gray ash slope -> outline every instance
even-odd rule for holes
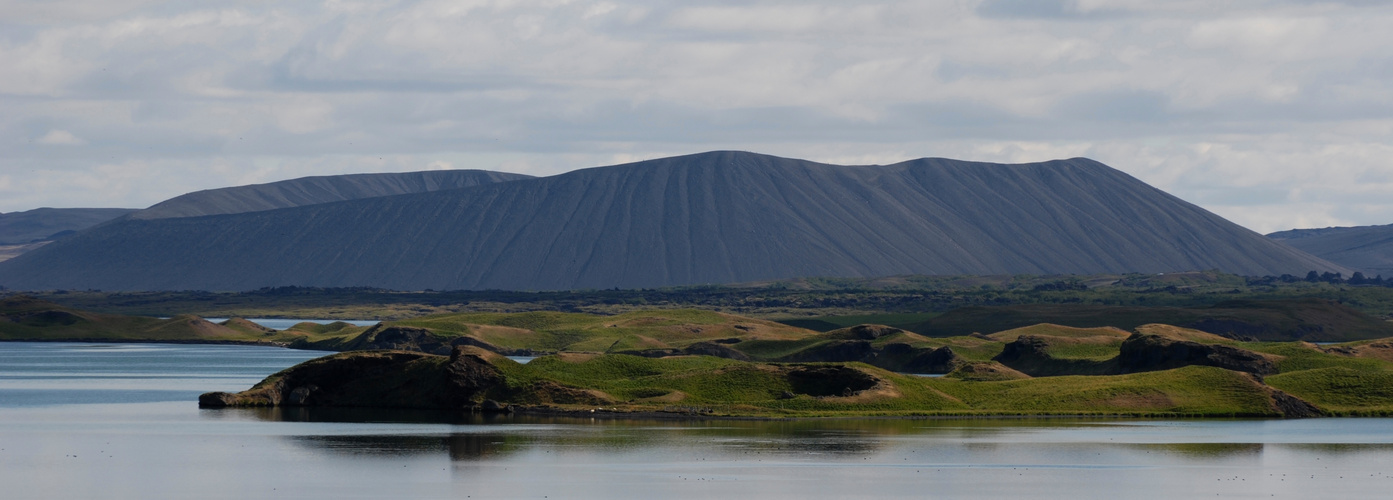
[[[173,289],[244,290],[270,286],[372,286],[399,290],[484,289],[538,290],[651,287],[819,276],[863,277],[908,274],[969,274],[1153,272],[1210,269],[1254,275],[1348,270],[1268,239],[1095,161],[1080,158],[1012,166],[928,158],[884,166],[839,166],[739,152],[714,152],[576,171],[555,176],[444,191],[372,198],[242,214],[155,220],[127,220],[93,229],[0,265],[0,285],[18,289],[168,290]]]
[[[307,177],[270,183],[206,190],[185,194],[157,204],[131,215],[135,219],[152,219],[244,213],[393,195],[463,188],[486,184],[532,178],[528,175],[478,170],[443,170],[401,173],[357,174]]]
[[[1296,248],[1327,260],[1362,272],[1369,277],[1381,275],[1386,278],[1393,277],[1393,224],[1388,225],[1345,227],[1336,227],[1316,229],[1299,229],[1272,233],[1267,236]]]

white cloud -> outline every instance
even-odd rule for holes
[[[65,146],[82,145],[87,142],[65,130],[57,130],[55,129],[48,132],[34,141],[38,143],[46,145],[60,145]]]

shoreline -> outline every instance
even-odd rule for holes
[[[271,341],[237,340],[210,340],[188,339],[120,339],[98,338],[83,338],[55,339],[50,338],[46,339],[0,339],[0,342],[73,343],[93,343],[116,344],[120,343],[143,344],[186,344],[227,345],[238,345],[272,347],[300,350],[308,350],[326,352],[338,352],[336,351],[324,351],[317,349],[303,349],[294,347],[292,343]]]

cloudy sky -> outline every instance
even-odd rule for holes
[[[928,156],[1012,163],[1087,155],[1260,232],[1292,228],[1393,223],[1393,1],[1021,0],[872,2],[488,1],[318,1],[0,0],[0,211],[83,206],[143,207],[187,191],[316,175],[474,167],[546,176],[579,168],[719,149],[737,149],[837,163],[888,163]]]

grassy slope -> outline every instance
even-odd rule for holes
[[[85,340],[94,339],[127,340],[197,341],[212,342],[217,341],[262,342],[271,340],[264,335],[221,326],[193,316],[178,316],[167,319],[94,313],[66,308],[42,301],[21,297],[12,297],[0,301],[0,340]]]
[[[828,416],[835,415],[1002,415],[1069,414],[1173,416],[1276,416],[1267,387],[1247,374],[1217,368],[1194,366],[1155,372],[1105,376],[1062,376],[988,382],[900,375],[859,364],[851,364],[882,379],[889,387],[849,398],[800,396],[783,400],[777,396],[789,387],[787,381],[756,364],[706,357],[683,357],[656,359],[619,355],[604,355],[581,360],[546,357],[512,368],[510,375],[529,381],[545,379],[572,386],[604,391],[619,401],[615,406],[627,410],[654,410],[673,405],[709,407],[715,414]],[[1298,370],[1267,377],[1269,385],[1300,397],[1334,414],[1386,414],[1393,411],[1393,364],[1381,361],[1347,358],[1314,351],[1306,356],[1330,367]],[[1287,344],[1272,350],[1295,349]]]
[[[789,386],[788,380],[765,366],[709,357],[646,358],[614,355],[585,358],[546,357],[527,365],[496,361],[513,383],[553,382],[601,391],[633,409],[659,409],[668,405],[698,405],[726,414],[791,415],[1035,414],[1040,413],[1270,415],[1264,388],[1245,375],[1214,368],[1200,367],[1116,376],[1074,376],[986,382],[904,376],[864,365],[852,365],[885,381],[882,388],[851,397],[779,397]],[[704,311],[664,310],[605,316],[559,313],[493,314],[487,313],[453,314],[400,322],[405,325],[427,327],[443,335],[477,335],[483,340],[507,346],[600,352],[617,348],[681,346],[702,340],[740,337],[742,350],[772,357],[828,340],[810,332],[770,322]],[[345,324],[323,325],[305,324],[274,334],[220,326],[192,317],[161,319],[85,313],[35,301],[10,298],[0,304],[0,338],[237,341],[349,339],[365,329]],[[1279,374],[1267,377],[1268,383],[1334,413],[1383,414],[1393,411],[1393,363],[1373,357],[1344,357],[1306,343],[1242,343],[1172,327],[1150,327],[1152,331],[1195,341],[1220,343],[1280,356]],[[1060,358],[1099,359],[1116,354],[1115,342],[1121,337],[1113,331],[1085,331],[1044,325],[995,335],[1003,340],[1024,333],[1055,336],[1051,354]],[[875,342],[899,341],[926,347],[949,346],[969,361],[985,361],[999,353],[1004,341],[979,337],[925,338],[897,333]],[[1348,347],[1367,347],[1370,342],[1355,342]]]
[[[1297,299],[1268,301],[1236,300],[1200,308],[1152,307],[1064,304],[1038,304],[968,307],[952,311],[906,329],[928,336],[956,336],[979,332],[1001,331],[1043,323],[1050,323],[1082,328],[1113,327],[1129,330],[1145,324],[1159,323],[1199,329],[1204,331],[1265,340],[1306,340],[1310,341],[1371,339],[1393,336],[1393,324],[1365,314],[1347,306],[1321,299]]]
[[[390,324],[427,328],[446,337],[468,335],[501,347],[542,351],[614,352],[631,349],[682,347],[699,341],[730,338],[754,340],[793,340],[809,335],[808,331],[773,322],[701,310],[656,310],[633,312],[612,316],[557,312],[445,314],[395,322]]]

